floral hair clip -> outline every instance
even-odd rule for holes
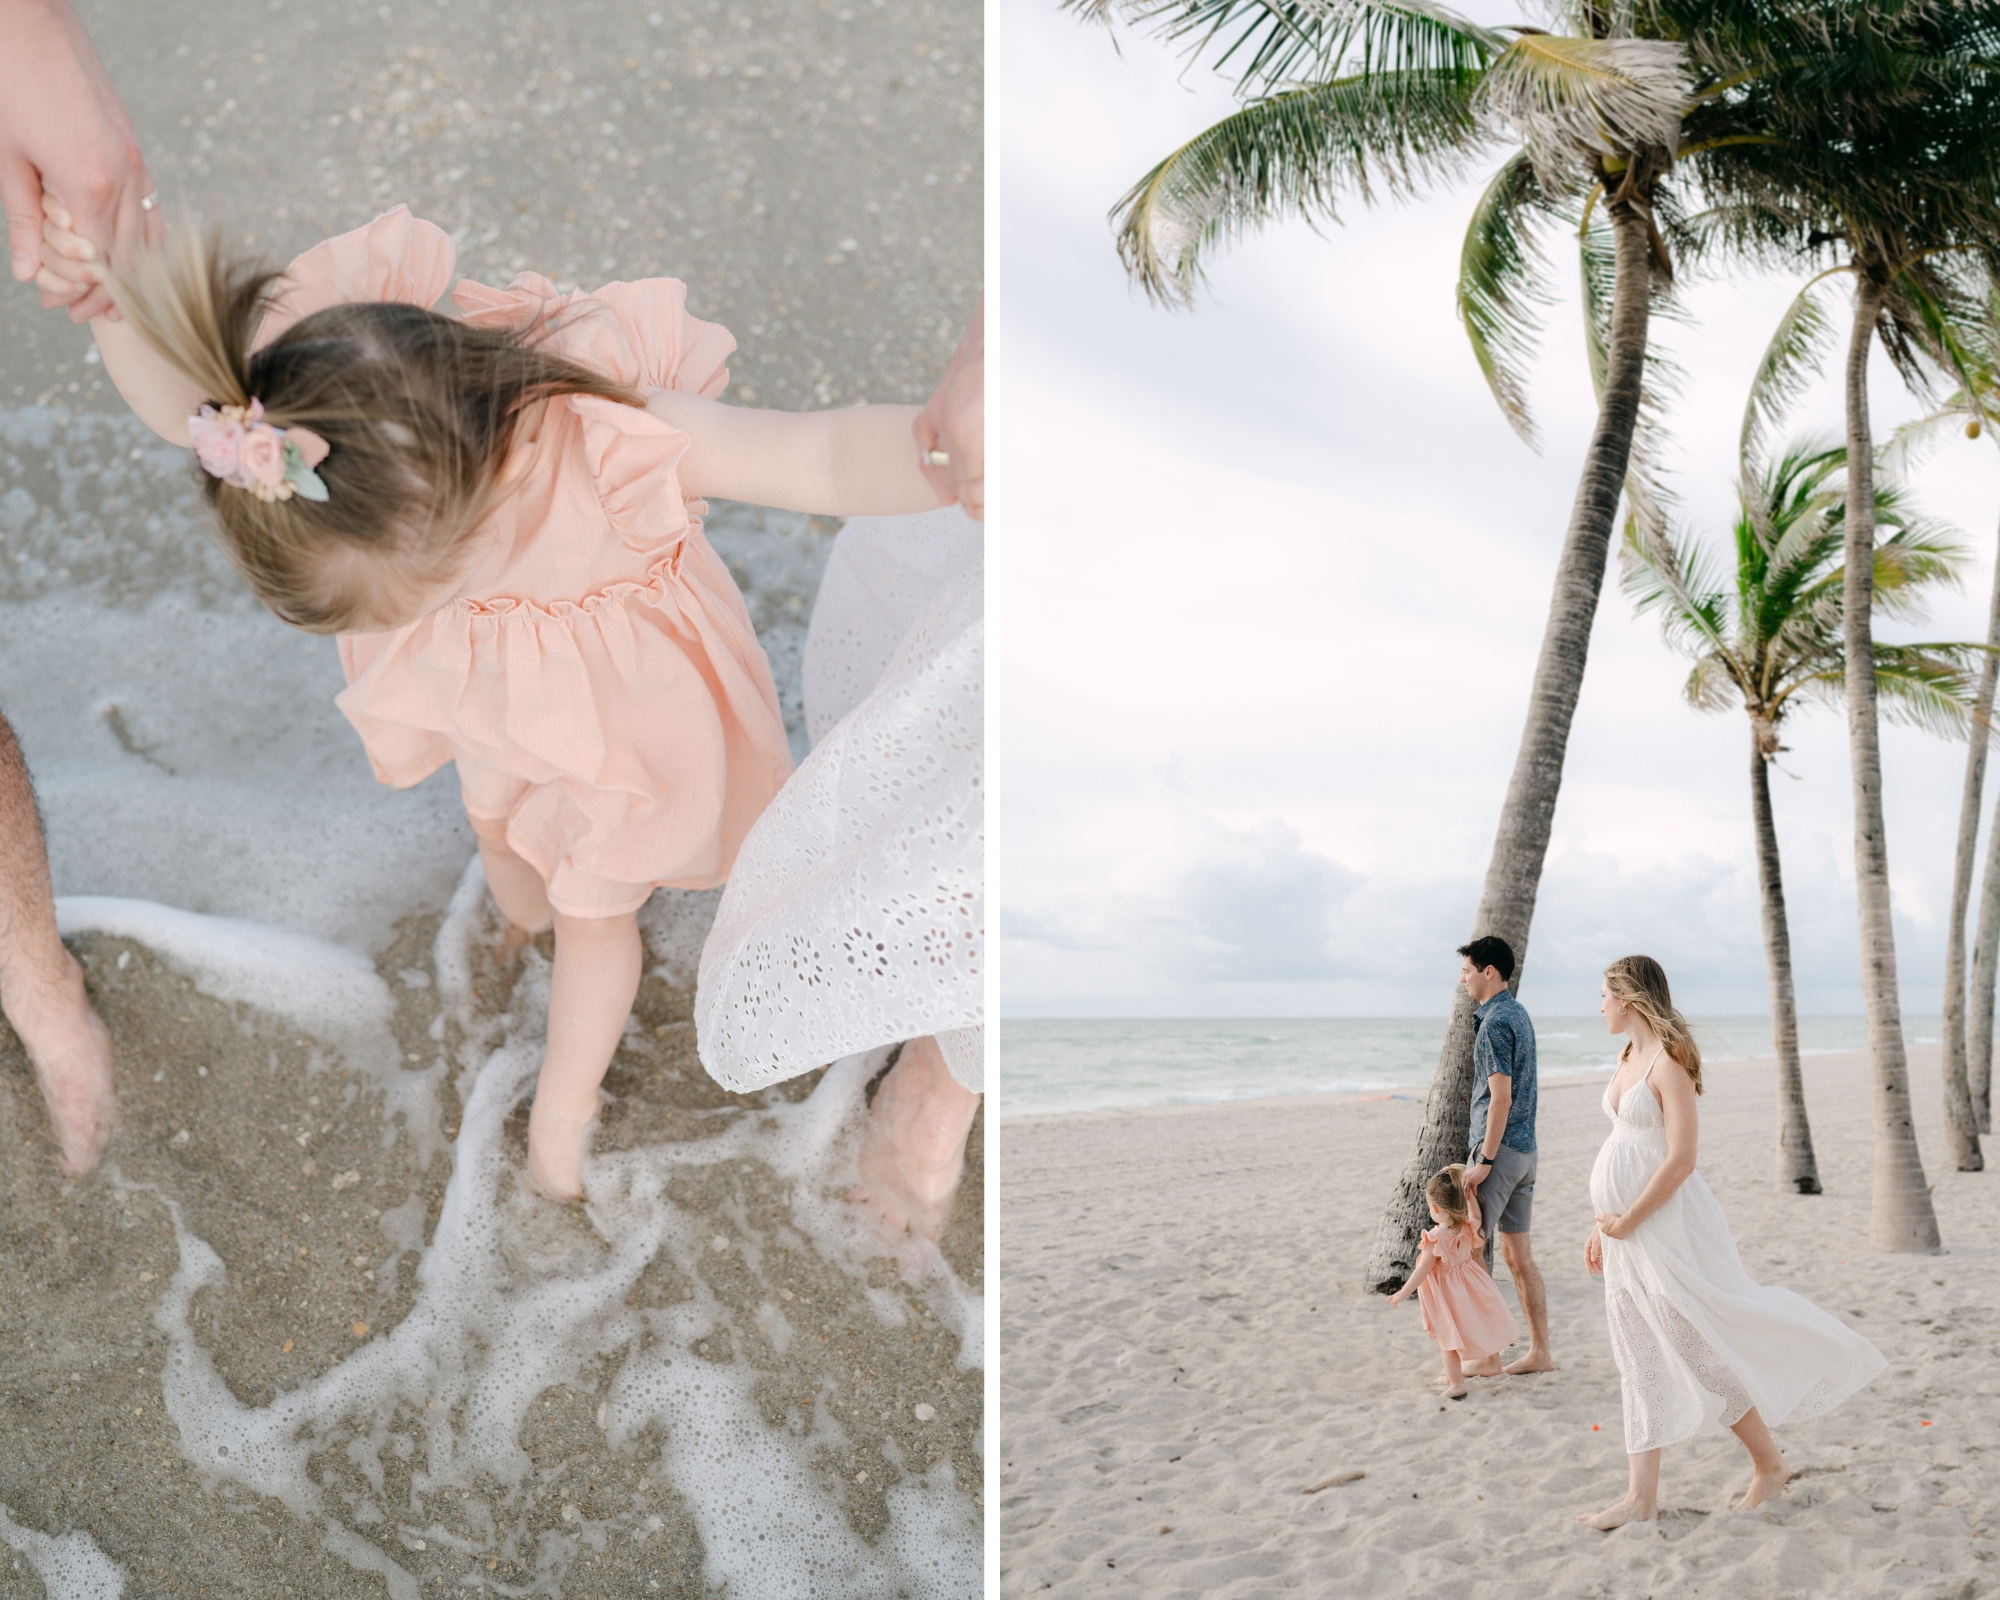
[[[188,422],[190,437],[203,470],[228,484],[248,490],[264,503],[289,500],[295,493],[319,503],[328,500],[327,488],[314,469],[329,453],[329,445],[320,435],[299,426],[282,430],[262,420],[263,404],[254,398],[247,407],[205,405]]]

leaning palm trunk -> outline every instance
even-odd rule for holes
[[[1473,934],[1496,934],[1508,942],[1518,957],[1512,984],[1518,991],[1538,886],[1549,842],[1563,764],[1638,415],[1647,345],[1653,270],[1646,219],[1633,205],[1622,202],[1611,208],[1616,270],[1611,332],[1599,415],[1589,446],[1560,560],[1525,726],[1497,830]],[[1419,1234],[1427,1219],[1423,1189],[1435,1171],[1467,1153],[1474,1035],[1471,1000],[1458,989],[1416,1146],[1383,1216],[1365,1272],[1365,1287],[1381,1293],[1394,1292],[1413,1268]]]
[[[1996,977],[2000,977],[2000,799],[1996,799],[1995,813],[1982,874],[1978,931],[1974,947],[1967,1027],[1968,1084],[1981,1134],[1991,1132],[1991,1075],[1995,1012]]]
[[[1777,1063],[1778,1117],[1777,1174],[1780,1184],[1804,1195],[1821,1193],[1804,1096],[1788,926],[1769,781],[1767,747],[1775,747],[1776,737],[1768,723],[1752,718],[1751,788],[1774,1046]]]
[[[1899,1003],[1883,808],[1876,683],[1871,627],[1875,530],[1873,456],[1867,385],[1867,365],[1885,298],[1884,288],[1865,269],[1857,273],[1857,303],[1846,368],[1847,446],[1844,579],[1845,693],[1848,713],[1863,990],[1866,1009],[1875,1131],[1875,1169],[1871,1211],[1871,1243],[1880,1250],[1936,1254],[1941,1244],[1915,1137]]]
[[[1996,680],[2000,678],[2000,607],[2000,566],[1997,562],[1989,617],[1988,652],[1983,665],[1972,717],[1947,940],[1942,1061],[1947,1130],[1954,1164],[1959,1171],[1976,1171],[1984,1168],[1978,1133],[1983,1132],[1969,1076],[1966,975],[1966,929]]]

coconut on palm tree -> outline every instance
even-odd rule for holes
[[[1422,0],[1067,0],[1094,17],[1124,16],[1184,44],[1235,77],[1243,106],[1166,157],[1134,186],[1114,211],[1120,252],[1134,280],[1160,302],[1189,303],[1210,251],[1247,231],[1282,219],[1337,220],[1344,199],[1408,198],[1500,152],[1504,157],[1476,203],[1462,251],[1457,305],[1479,366],[1510,423],[1531,439],[1523,376],[1549,292],[1539,235],[1552,227],[1574,229],[1581,243],[1597,414],[1566,533],[1520,741],[1472,931],[1503,937],[1523,959],[1619,503],[1627,491],[1650,524],[1656,500],[1636,466],[1654,298],[1669,287],[1684,188],[1700,189],[1714,155],[1771,138],[1762,120],[1770,81],[1802,77],[1813,57],[1817,32],[1769,6],[1734,0],[1670,0],[1641,7],[1564,4],[1557,33],[1519,23],[1488,27]],[[1417,1144],[1385,1213],[1364,1275],[1370,1288],[1389,1293],[1414,1263],[1428,1177],[1465,1151],[1475,1032],[1470,998],[1458,990]]]
[[[1623,587],[1641,612],[1657,612],[1669,643],[1694,659],[1685,697],[1699,711],[1741,706],[1749,722],[1751,796],[1778,1087],[1777,1178],[1804,1195],[1822,1192],[1804,1097],[1788,924],[1769,778],[1787,721],[1803,704],[1840,702],[1844,695],[1845,450],[1825,443],[1798,442],[1767,463],[1744,460],[1729,563],[1692,540],[1645,536],[1635,524],[1625,541]],[[1898,489],[1876,479],[1875,522],[1880,538],[1873,553],[1873,592],[1882,615],[1919,616],[1928,591],[1957,580],[1964,552],[1946,530],[1915,515]],[[1874,643],[1875,679],[1885,714],[1937,731],[1961,731],[1972,695],[1967,646]]]
[[[1779,138],[1752,153],[1718,152],[1709,232],[1738,258],[1752,250],[1780,260],[1830,262],[1788,311],[1759,374],[1762,410],[1772,415],[1796,389],[1815,346],[1813,326],[1831,327],[1816,295],[1821,281],[1839,273],[1853,278],[1854,304],[1845,358],[1847,483],[1844,627],[1857,890],[1876,1146],[1870,1237],[1877,1248],[1929,1253],[1941,1245],[1915,1136],[1900,1010],[1884,818],[1877,696],[1871,640],[1874,453],[1867,366],[1878,341],[1908,382],[1921,390],[1932,378],[1926,355],[1949,368],[1955,356],[1946,331],[1966,321],[1981,283],[2000,275],[2000,2],[1956,0],[1953,5],[1863,5],[1836,10],[1818,95],[1788,99]]]

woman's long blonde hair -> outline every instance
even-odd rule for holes
[[[328,498],[266,501],[194,467],[215,513],[226,549],[260,600],[281,619],[310,632],[337,632],[364,617],[371,587],[400,583],[420,590],[453,571],[463,542],[491,508],[497,478],[522,417],[535,403],[565,394],[593,394],[639,407],[643,397],[604,376],[534,347],[544,328],[488,329],[402,303],[351,303],[316,311],[254,351],[253,340],[283,275],[225,251],[217,235],[183,223],[165,248],[118,264],[112,278],[117,307],[141,336],[220,408],[261,400],[267,422],[317,432],[331,449],[317,469]]]
[[[1658,962],[1641,954],[1618,959],[1605,969],[1604,978],[1607,993],[1637,1013],[1658,1036],[1667,1054],[1684,1067],[1697,1094],[1702,1093],[1701,1054],[1685,1017],[1673,1006],[1666,974]],[[1619,1059],[1626,1060],[1633,1047],[1629,1039]]]

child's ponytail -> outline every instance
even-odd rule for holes
[[[115,265],[111,277],[116,306],[142,338],[194,383],[217,406],[248,406],[251,344],[274,285],[282,275],[256,263],[230,259],[213,230],[207,233],[186,219],[161,250],[140,253]]]
[[[1464,1186],[1464,1163],[1454,1163],[1442,1169],[1430,1180],[1426,1190],[1426,1198],[1451,1227],[1464,1226],[1471,1218],[1471,1198]]]

